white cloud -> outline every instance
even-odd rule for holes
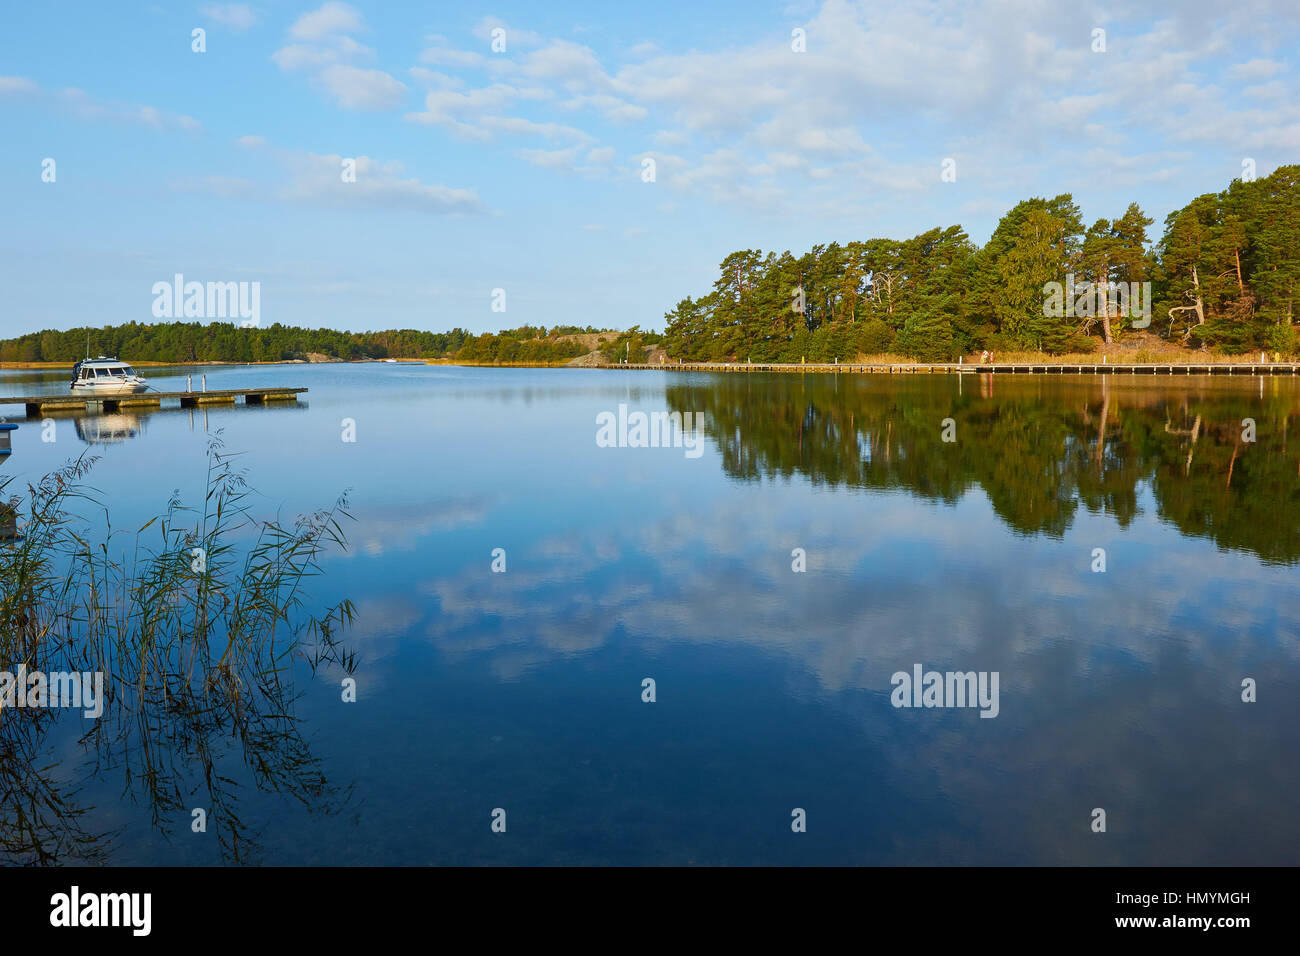
[[[519,88],[504,84],[462,91],[447,89],[432,90],[426,95],[424,112],[406,114],[406,120],[424,125],[443,126],[461,139],[489,142],[499,133],[514,135],[534,135],[552,139],[569,139],[582,142],[590,141],[591,137],[581,129],[565,124],[535,121],[524,117],[500,115],[499,111],[521,100],[543,100],[549,95],[546,90],[535,88]]]
[[[590,140],[590,136],[579,128],[551,122],[537,122],[521,117],[486,116],[481,120],[482,126],[490,130],[518,135],[538,135],[550,139],[573,139],[581,141]]]
[[[421,67],[411,67],[408,71],[409,75],[417,82],[427,87],[442,89],[459,89],[464,87],[464,81],[459,78]]]
[[[1248,82],[1258,80],[1265,80],[1274,76],[1285,68],[1283,64],[1277,61],[1263,58],[1255,58],[1248,61],[1236,64],[1228,69],[1228,77],[1234,80]]]
[[[431,47],[422,51],[419,57],[420,61],[435,66],[477,67],[482,65],[485,59],[483,55],[476,52],[459,50],[451,48]]]
[[[472,30],[473,35],[486,43],[490,43],[493,29],[501,28],[505,30],[506,52],[510,52],[512,47],[526,46],[535,46],[543,42],[543,38],[538,34],[532,31],[510,27],[502,20],[493,16],[486,16]]]
[[[302,15],[291,27],[289,33],[295,40],[318,41],[335,34],[358,32],[364,27],[361,14],[348,4],[331,0],[316,10]]]
[[[151,106],[133,106],[110,101],[97,101],[84,91],[76,88],[65,88],[56,95],[55,100],[80,120],[143,125],[159,130],[179,130],[191,132],[203,128],[197,120],[187,115],[168,113]]]
[[[545,169],[575,174],[590,179],[600,179],[607,180],[613,177],[613,147],[608,147],[588,150],[583,145],[575,145],[570,147],[550,150],[542,149],[521,149],[516,152],[517,156],[532,165]]]
[[[418,178],[407,175],[402,162],[382,161],[366,156],[347,157],[355,167],[355,181],[343,181],[344,157],[271,147],[259,136],[244,136],[235,141],[242,147],[267,150],[263,155],[277,163],[286,176],[281,182],[258,186],[249,180],[215,177],[181,184],[180,188],[205,190],[221,196],[302,203],[343,208],[386,208],[438,214],[481,214],[487,211],[475,190],[421,182]]]
[[[403,164],[393,161],[384,163],[365,156],[356,157],[356,182],[343,182],[340,174],[343,157],[336,155],[321,155],[309,153],[286,154],[293,174],[292,181],[278,194],[281,199],[347,207],[384,207],[436,213],[478,214],[486,210],[474,189],[425,184],[415,178],[405,176]]]
[[[0,76],[0,95],[15,93],[35,92],[38,88],[37,84],[23,77],[9,76]]]
[[[367,70],[345,65],[334,65],[326,68],[318,75],[318,79],[334,98],[337,104],[345,109],[370,110],[381,110],[393,108],[400,104],[407,92],[407,87],[389,74],[379,70]]]
[[[1274,80],[1270,82],[1243,87],[1242,91],[1243,95],[1252,97],[1256,99],[1281,101],[1289,97],[1290,93],[1288,85],[1280,80]]]
[[[571,109],[591,108],[599,111],[608,119],[614,122],[630,122],[644,120],[649,113],[646,108],[608,94],[591,94],[573,97],[561,103],[562,108]]]
[[[290,38],[301,42],[286,44],[270,57],[283,72],[311,72],[313,82],[327,93],[339,107],[356,110],[384,110],[394,108],[404,100],[408,87],[384,70],[358,67],[351,62],[374,52],[347,34],[365,29],[361,15],[353,8],[341,2],[329,2],[313,12],[301,16],[289,30]]]
[[[202,16],[228,27],[236,31],[243,31],[252,27],[259,20],[256,12],[250,5],[243,3],[209,3],[200,7],[199,11]]]
[[[271,58],[282,71],[289,72],[319,69],[338,62],[341,56],[337,50],[298,44],[291,44],[283,47],[272,54]]]
[[[542,48],[531,52],[523,59],[521,69],[528,76],[557,83],[571,93],[606,91],[612,87],[612,81],[601,65],[597,56],[590,48],[564,40],[555,40]]]
[[[563,149],[550,150],[532,149],[523,149],[518,151],[519,156],[531,164],[542,168],[564,170],[570,170],[574,168],[580,152],[579,146]]]
[[[922,217],[938,186],[937,163],[944,156],[961,156],[960,190],[979,180],[987,192],[1050,188],[1068,182],[1114,185],[1165,182],[1191,144],[1233,142],[1236,149],[1285,150],[1300,137],[1300,107],[1295,106],[1294,72],[1281,54],[1300,19],[1246,0],[1241,16],[1224,20],[1211,0],[1188,0],[1191,7],[1170,13],[1155,0],[1140,0],[1099,20],[1097,11],[1034,0],[899,0],[886,6],[858,0],[824,0],[791,17],[807,31],[808,52],[794,53],[782,32],[735,45],[725,36],[687,52],[665,52],[653,43],[637,42],[604,59],[588,45],[512,27],[494,16],[480,20],[467,43],[429,35],[408,77],[425,95],[424,108],[403,117],[469,142],[492,143],[506,137],[542,137],[554,148],[517,150],[521,160],[545,168],[596,175],[613,164],[613,147],[602,147],[602,124],[649,124],[644,140],[628,142],[629,149],[655,147],[660,177],[671,189],[769,214],[790,212],[862,220],[903,191]],[[343,107],[378,110],[399,105],[407,88],[386,72],[364,69],[352,62],[370,53],[350,36],[366,27],[359,12],[344,3],[328,3],[296,21],[275,60],[286,71],[305,71]],[[1092,53],[1091,30],[1100,21],[1110,32],[1108,52]],[[491,31],[506,29],[507,53],[491,51]]]

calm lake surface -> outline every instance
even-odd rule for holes
[[[306,385],[299,404],[56,418],[54,443],[10,406],[14,452],[0,467],[21,486],[86,451],[101,456],[90,475],[114,527],[134,530],[165,509],[169,495],[202,505],[208,438],[218,431],[257,491],[253,511],[265,517],[314,511],[350,488],[349,552],[331,554],[311,588],[319,600],[356,602],[357,702],[341,701],[341,672],[295,669],[298,698],[287,705],[308,748],[229,737],[169,742],[155,761],[179,798],[162,801],[128,754],[97,755],[78,743],[83,718],[64,714],[37,744],[84,832],[104,836],[108,862],[124,864],[1300,864],[1300,420],[1300,384],[1290,379],[759,375],[365,365],[209,368],[208,388]],[[895,708],[891,675],[922,669],[999,673],[998,716],[985,720],[977,708]],[[679,448],[599,448],[596,416],[633,410],[705,413],[702,455]],[[66,392],[66,372],[0,371],[0,393]],[[57,832],[39,835],[58,862],[77,862],[79,841]],[[178,390],[199,369],[144,370],[159,390]],[[214,786],[190,759],[196,745],[209,750],[225,779]],[[321,779],[310,800],[282,780],[306,766]],[[209,810],[208,832],[191,833],[192,807]],[[0,804],[0,828],[19,827],[13,806]],[[507,833],[491,832],[493,809],[507,811]],[[806,810],[806,833],[791,832],[793,809]],[[1094,807],[1106,810],[1106,833],[1092,832]],[[1257,703],[1242,702],[1244,679],[1257,682]],[[642,702],[643,679],[655,680],[655,702]],[[506,572],[491,571],[496,548],[505,549]]]

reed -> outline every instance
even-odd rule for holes
[[[0,478],[0,504],[17,514],[21,539],[0,543],[0,670],[101,672],[104,676],[104,716],[79,738],[95,756],[93,774],[106,763],[123,772],[126,790],[150,804],[154,824],[165,833],[184,823],[187,806],[207,805],[226,858],[244,861],[257,841],[236,811],[233,779],[218,769],[233,748],[258,789],[279,791],[326,812],[336,796],[295,725],[293,660],[354,672],[357,658],[341,639],[356,615],[350,599],[322,603],[311,594],[326,553],[348,547],[342,523],[350,519],[346,492],[328,508],[288,520],[256,518],[250,510],[253,491],[217,433],[207,448],[207,479],[202,507],[188,508],[175,493],[162,512],[135,530],[114,528],[110,509],[87,481],[96,459],[83,455],[13,496],[13,478]],[[64,776],[40,767],[40,738],[61,719],[57,712],[0,707],[0,852],[14,862],[37,863],[95,860],[111,836],[83,831],[84,814]],[[195,780],[207,791],[202,803],[194,803]]]

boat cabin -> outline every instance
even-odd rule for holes
[[[79,362],[74,368],[74,381],[89,382],[101,379],[107,379],[135,377],[136,373],[132,367],[115,359],[101,358]]]

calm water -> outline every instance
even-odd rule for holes
[[[216,408],[58,421],[53,444],[22,418],[3,472],[27,482],[86,450],[102,457],[90,475],[115,527],[136,528],[163,509],[171,492],[201,505],[209,432],[240,453],[262,515],[312,511],[351,488],[350,551],[328,557],[315,596],[357,603],[358,702],[342,703],[339,673],[298,670],[294,715],[306,749],[274,739],[178,739],[159,746],[162,782],[140,778],[130,754],[96,755],[78,744],[81,717],[62,716],[37,744],[84,832],[104,836],[111,863],[455,864],[472,863],[1300,864],[1300,589],[1300,384],[1284,379],[910,378],[361,366],[210,368],[208,386],[307,385],[298,406]],[[692,459],[680,448],[598,448],[596,415],[628,410],[705,412],[704,454]],[[923,669],[999,672],[999,710],[892,707],[891,674]],[[0,393],[66,390],[65,373],[1,372]],[[79,842],[54,828],[40,837],[59,860],[76,861]],[[160,390],[183,388],[186,369],[147,373]],[[196,772],[195,748],[211,752],[225,782]],[[306,767],[322,778],[306,800],[292,779]],[[210,809],[208,833],[190,832],[190,808]],[[17,827],[13,798],[0,805],[0,827]],[[493,808],[507,810],[507,833],[490,831]],[[1241,702],[1245,677],[1258,681],[1258,703]],[[807,833],[791,832],[792,809],[807,811]],[[1091,832],[1093,808],[1106,809],[1107,832]],[[1242,418],[1256,420],[1256,442],[1242,442]],[[655,679],[656,702],[642,702],[642,679]],[[506,551],[506,573],[491,572],[495,548]],[[1106,573],[1092,571],[1096,548],[1105,549]],[[355,421],[356,442],[343,442],[344,418]]]

